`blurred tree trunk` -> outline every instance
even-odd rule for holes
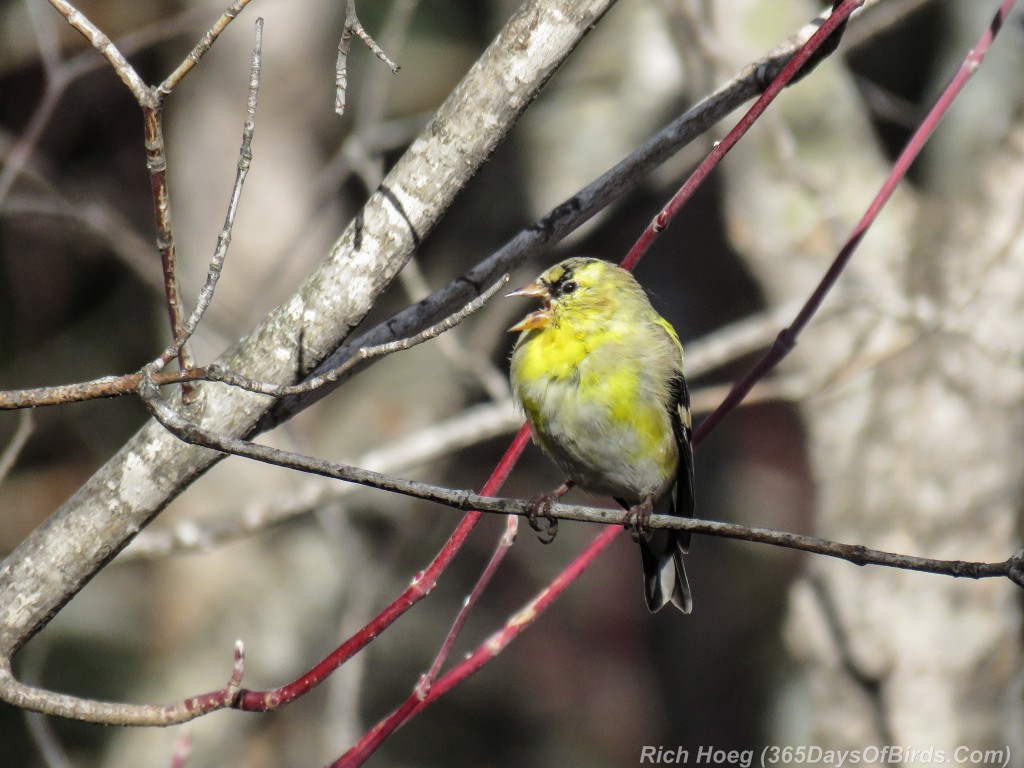
[[[817,492],[817,534],[885,550],[942,558],[1003,561],[1018,547],[1024,379],[1020,366],[1024,303],[1024,114],[1006,94],[1018,113],[1001,115],[1000,130],[984,147],[948,146],[930,155],[925,190],[905,184],[861,245],[840,283],[780,374],[799,383]],[[970,581],[811,558],[792,595],[786,642],[799,663],[790,700],[804,703],[776,723],[776,743],[855,749],[887,744],[952,751],[958,746],[1021,749],[1020,593],[1009,581]],[[758,126],[727,163],[730,234],[775,304],[805,298],[877,190],[887,167],[845,71],[832,62],[780,99],[781,110]],[[974,41],[988,20],[964,19],[965,35]],[[750,11],[736,7],[728,18],[750,18]],[[953,47],[948,54],[961,58],[968,48]]]

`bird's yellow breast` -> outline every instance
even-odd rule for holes
[[[627,322],[609,322],[583,329],[562,320],[522,334],[512,357],[512,376],[517,394],[541,447],[585,489],[633,497],[642,492],[660,491],[674,473],[678,458],[667,402],[667,384],[676,344],[661,331]]]

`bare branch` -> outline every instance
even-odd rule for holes
[[[287,386],[257,380],[222,368],[216,364],[175,372],[156,372],[162,360],[174,358],[174,345],[165,351],[162,356],[146,367],[152,382],[159,386],[199,381],[217,382],[258,394],[277,397],[310,392],[327,385],[348,373],[357,363],[407,349],[434,338],[456,326],[483,306],[509,280],[508,275],[504,275],[486,291],[458,311],[414,336],[359,350],[356,357],[348,361],[339,369],[308,380],[302,384]],[[144,375],[142,371],[124,375],[104,377],[86,382],[33,389],[0,391],[0,410],[10,410],[122,396],[136,392]],[[205,293],[211,296],[219,271],[219,263],[215,261],[211,266]],[[228,246],[224,241],[223,250],[218,245],[218,254],[221,262]],[[193,327],[202,313],[193,313]]]
[[[355,0],[347,0],[345,22],[343,31],[339,42],[336,64],[336,92],[335,111],[340,116],[344,114],[346,103],[347,77],[347,60],[352,36],[356,35],[380,60],[387,64],[393,73],[397,74],[400,68],[397,64],[390,60],[383,50],[366,31],[359,20],[356,10]]]
[[[0,454],[0,486],[2,484],[13,467],[30,436],[34,428],[34,424],[31,410],[25,410],[20,415],[17,428],[9,443]]]
[[[247,440],[212,433],[187,420],[159,398],[158,390],[152,382],[144,378],[139,391],[155,418],[180,439],[193,444],[266,463],[430,501],[461,510],[521,515],[529,515],[529,502],[483,495],[466,490],[453,490],[257,444]],[[872,550],[860,545],[843,544],[814,537],[714,521],[698,520],[667,515],[656,515],[651,518],[651,528],[666,528],[737,539],[806,551],[847,560],[858,565],[872,564],[970,578],[1011,577],[1011,566],[1019,566],[1018,555],[999,563],[985,563],[931,559]],[[555,504],[551,508],[552,518],[626,526],[631,521],[626,511]]]
[[[395,82],[382,67],[374,67],[365,77],[359,89],[360,106],[355,118],[355,134],[360,135],[367,144],[374,140],[373,134],[377,131],[384,109],[389,91],[389,84]],[[393,51],[401,51],[409,28],[421,0],[396,0],[391,5],[382,27],[381,38],[381,47]]]
[[[473,608],[493,578],[515,540],[519,525],[519,516],[507,516],[506,526],[487,565],[474,585],[470,593],[465,599],[430,668],[418,681],[413,694],[414,698],[422,700],[428,696]]]
[[[115,72],[128,88],[141,106],[148,102],[151,97],[149,88],[110,39],[83,14],[70,3],[65,0],[50,0],[50,4],[63,16],[70,25],[84,36],[111,64]]]
[[[172,343],[152,365],[157,370],[179,354],[181,350],[194,333],[211,302],[228,253],[233,228],[242,191],[253,157],[251,148],[254,132],[262,63],[263,18],[257,18],[255,26],[255,42],[251,60],[250,79],[247,103],[247,116],[244,124],[235,181],[233,185],[224,224],[208,269],[207,277],[197,299],[195,308]],[[222,19],[225,25],[233,16],[226,15]]]
[[[355,357],[348,360],[338,368],[295,385],[280,385],[257,381],[236,373],[222,369],[214,364],[207,366],[204,379],[219,382],[252,392],[278,398],[309,393],[326,386],[345,376],[357,365],[367,360],[384,356],[414,347],[455,327],[482,307],[509,279],[509,275],[505,274],[489,288],[452,315],[412,336],[359,350]]]
[[[230,22],[239,15],[244,8],[249,4],[250,0],[238,0],[231,5],[205,34],[176,69],[155,90],[158,99],[162,101],[193,68],[203,57]]]
[[[482,261],[466,274],[456,279],[413,307],[407,308],[331,354],[310,376],[336,368],[363,346],[373,346],[394,338],[409,336],[475,295],[477,286],[487,284],[503,272],[509,272],[559,242],[599,212],[650,176],[653,169],[670,158],[747,100],[761,93],[782,70],[808,37],[798,33],[766,56],[748,65],[732,79],[671,122],[636,150],[598,178],[520,232],[500,249]],[[328,394],[332,386],[306,395],[288,398],[277,404],[260,425],[260,431],[272,428]],[[336,386],[345,379],[331,383]]]
[[[361,490],[359,485],[331,483],[311,478],[307,483],[274,499],[259,501],[227,514],[221,519],[205,522],[187,520],[165,529],[146,528],[118,557],[116,563],[212,549],[218,546],[258,532],[345,499]],[[522,419],[516,412],[510,399],[469,408],[446,420],[412,433],[392,445],[371,451],[358,458],[353,464],[389,474],[403,473],[441,457],[491,439],[513,433],[521,427]]]

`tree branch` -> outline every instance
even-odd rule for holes
[[[816,27],[809,25],[769,54],[746,66],[728,82],[690,108],[609,170],[526,228],[468,272],[413,306],[409,307],[332,353],[310,376],[335,368],[354,354],[357,349],[412,335],[479,293],[479,286],[490,284],[502,272],[510,272],[559,242],[609,205],[650,177],[651,172],[748,100],[763,92],[805,42]],[[285,399],[275,405],[259,427],[260,432],[270,429],[318,401],[343,382],[343,377],[329,387],[310,394]]]
[[[374,40],[361,24],[357,14],[355,0],[346,0],[346,13],[343,31],[339,41],[336,65],[336,87],[335,112],[340,116],[344,115],[346,104],[347,76],[347,59],[353,35],[357,36],[381,61],[388,65],[393,74],[397,74],[400,67],[389,58],[384,51]]]
[[[431,123],[395,166],[325,259],[294,295],[218,361],[222,368],[262,381],[290,383],[298,380],[342,342],[367,313],[422,239],[430,232],[456,196],[563,61],[612,4],[613,0],[557,0],[542,4],[527,4],[515,14],[437,112]],[[183,445],[153,421],[133,437],[42,526],[31,534],[0,565],[0,656],[9,657],[178,494],[222,456],[215,452]],[[202,424],[211,431],[229,434],[250,434],[270,403],[266,397],[231,389],[210,388],[204,391]],[[545,35],[530,34],[541,27]]]

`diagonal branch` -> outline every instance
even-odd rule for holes
[[[437,112],[430,125],[397,163],[321,264],[295,293],[218,361],[223,368],[263,381],[290,383],[300,379],[352,332],[424,237],[428,235],[458,194],[568,55],[611,6],[615,0],[554,0],[544,4],[528,3],[516,12]],[[149,422],[42,526],[27,537],[0,565],[0,605],[19,605],[18,612],[4,613],[0,626],[0,656],[9,658],[180,492],[222,457],[215,451],[183,445],[156,422]],[[223,434],[251,434],[269,405],[267,397],[225,388],[207,388],[202,406],[204,427]],[[527,30],[545,28],[546,35],[528,35]]]
[[[746,66],[730,80],[683,113],[609,170],[518,233],[501,248],[483,260],[467,273],[413,306],[407,308],[334,352],[311,375],[336,367],[360,348],[411,335],[449,312],[451,307],[462,305],[503,272],[509,272],[555,245],[615,201],[647,179],[654,169],[672,157],[745,102],[761,93],[783,69],[810,36],[802,30],[767,55]],[[286,399],[276,405],[260,426],[261,431],[272,428],[329,394],[333,386],[313,394]]]
[[[975,47],[969,51],[957,72],[911,137],[890,170],[883,184],[814,290],[789,326],[781,331],[772,346],[747,375],[737,383],[719,406],[697,426],[694,432],[694,442],[698,443],[714,429],[716,425],[738,406],[757,382],[761,380],[783,360],[796,345],[798,337],[820,308],[824,300],[842,274],[864,236],[882,210],[939,123],[945,116],[962,89],[977,70],[987,51],[1017,0],[1003,0],[989,26],[983,33]]]

